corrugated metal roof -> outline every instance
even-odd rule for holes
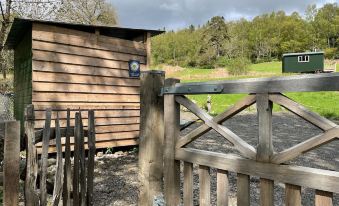
[[[320,54],[324,54],[324,52],[305,52],[303,53],[291,53],[283,54],[283,57],[288,56],[292,56],[307,55],[313,55]]]
[[[14,48],[20,41],[24,33],[31,29],[33,23],[40,23],[42,24],[58,26],[71,29],[94,33],[96,29],[99,29],[100,34],[113,37],[131,40],[139,36],[144,34],[144,32],[150,32],[152,37],[165,32],[160,30],[139,29],[131,28],[126,28],[114,26],[87,25],[83,24],[79,24],[60,22],[48,21],[38,20],[15,18],[6,41],[5,46],[10,48]]]

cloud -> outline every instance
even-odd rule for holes
[[[238,19],[242,17],[247,18],[251,18],[260,14],[269,12],[283,10],[288,13],[296,11],[303,13],[308,5],[313,4],[320,6],[326,3],[333,3],[337,0],[235,0],[155,0],[110,0],[117,10],[119,19],[120,25],[126,27],[146,28],[155,29],[161,29],[165,27],[167,29],[176,29],[185,27],[191,24],[196,25],[204,24],[207,20],[214,16],[219,15],[224,16],[226,19],[231,20]]]

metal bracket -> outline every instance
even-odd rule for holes
[[[222,92],[223,90],[223,86],[221,85],[212,84],[210,85],[187,85],[178,87],[172,86],[174,87],[163,87],[160,95],[169,94],[207,94],[205,93],[212,94],[217,94]]]

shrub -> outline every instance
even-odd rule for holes
[[[324,50],[325,54],[325,58],[330,59],[334,59],[339,51],[337,51],[337,48],[327,48]]]
[[[238,58],[232,59],[229,61],[228,67],[228,70],[229,74],[234,75],[241,75],[246,74],[248,73],[250,69],[250,65],[251,63],[249,59],[242,57]]]

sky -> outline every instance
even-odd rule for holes
[[[119,25],[123,27],[154,29],[158,29],[175,30],[186,27],[192,24],[196,26],[204,24],[213,16],[224,16],[226,20],[234,20],[242,18],[250,19],[257,15],[269,12],[283,10],[288,14],[296,11],[303,14],[307,7],[306,5],[315,4],[319,7],[327,3],[332,3],[339,2],[339,0],[109,0],[117,10],[119,21]]]

